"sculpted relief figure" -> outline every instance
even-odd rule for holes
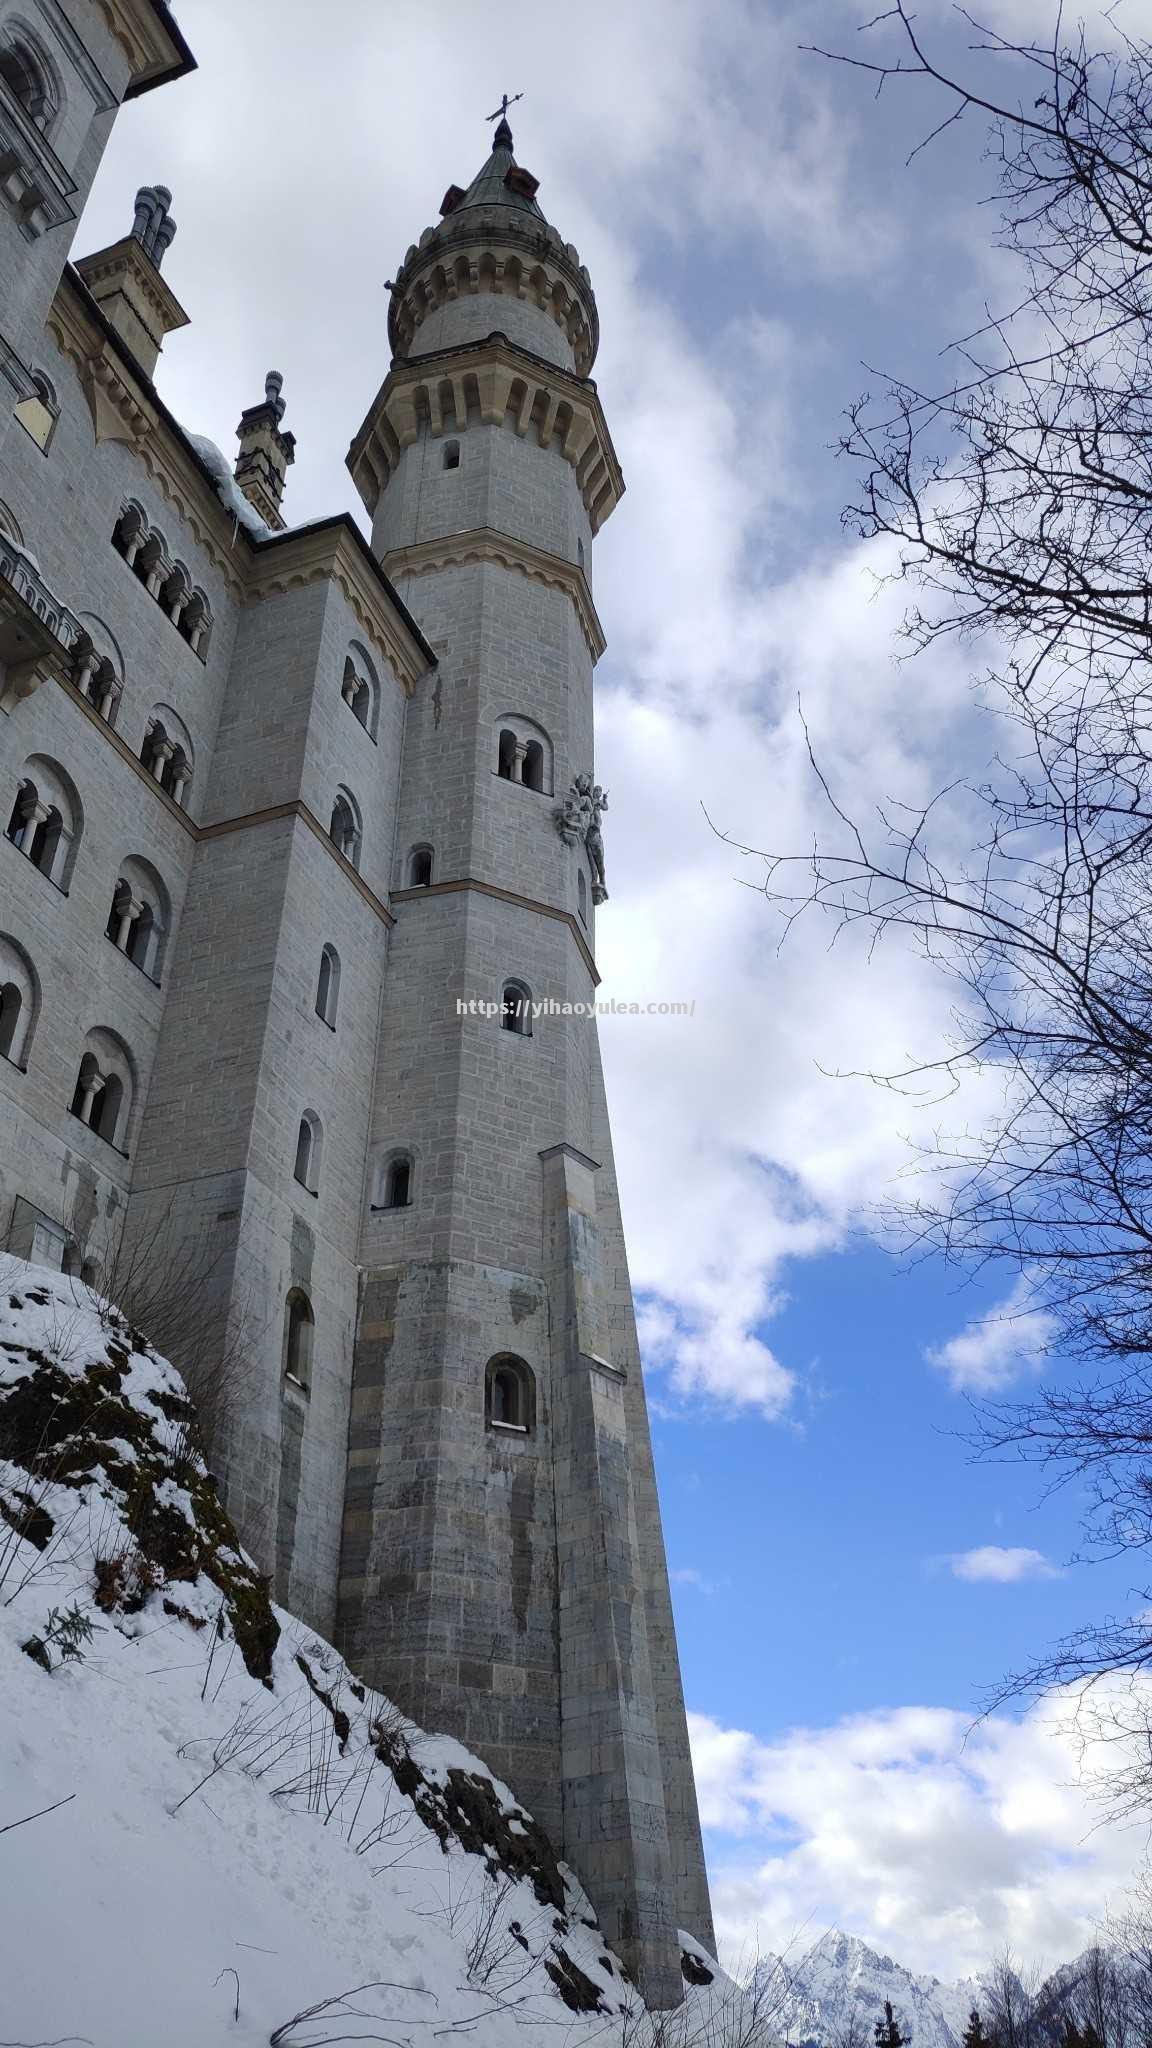
[[[567,844],[585,843],[593,875],[592,888],[593,902],[598,904],[608,899],[605,878],[603,838],[600,826],[601,817],[608,807],[608,794],[601,786],[593,783],[592,776],[583,772],[575,777],[567,795],[555,809],[554,814],[558,831]]]

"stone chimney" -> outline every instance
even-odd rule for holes
[[[108,248],[78,262],[76,269],[111,325],[130,350],[147,377],[152,379],[165,336],[188,324],[188,316],[161,277],[159,268],[177,230],[169,210],[172,195],[165,186],[144,187],[137,193],[134,223],[130,235]]]
[[[240,447],[234,474],[237,485],[266,524],[280,532],[286,527],[280,508],[285,488],[287,468],[294,462],[295,436],[280,429],[286,406],[282,393],[284,379],[278,371],[270,371],[266,379],[264,402],[243,412],[237,431]]]

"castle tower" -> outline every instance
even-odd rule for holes
[[[484,1755],[554,1834],[653,2005],[672,2006],[683,1995],[675,1928],[713,1938],[594,1015],[596,905],[606,897],[593,760],[593,669],[604,643],[588,579],[592,542],[624,486],[591,371],[599,332],[589,273],[546,220],[502,117],[490,157],[467,190],[453,186],[391,286],[392,368],[352,446],[348,463],[373,522],[373,550],[438,659],[407,705],[398,805],[387,973],[373,1097],[339,1602],[340,1641],[351,1661],[425,1725],[450,1729]]]

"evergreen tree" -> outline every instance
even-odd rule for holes
[[[985,2031],[979,2010],[974,2007],[971,2011],[961,2048],[993,2048],[990,2038]]]
[[[894,2012],[891,2001],[885,2001],[885,2019],[875,2024],[874,2032],[876,2048],[909,2048],[912,2035],[903,2033]]]

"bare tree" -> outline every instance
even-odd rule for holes
[[[1045,2034],[1038,1973],[1023,1971],[1006,1949],[982,1979],[984,1990],[984,2005],[989,2033],[1000,2048],[1045,2048]]]
[[[948,1094],[975,1072],[1000,1095],[1000,1114],[927,1150],[931,1179],[893,1217],[909,1245],[974,1267],[1006,1260],[1026,1272],[1063,1348],[1092,1371],[1085,1385],[986,1411],[976,1433],[985,1453],[1041,1460],[1054,1481],[1080,1474],[1091,1485],[1087,1537],[1107,1549],[1144,1548],[1152,1538],[1152,280],[1152,45],[1116,36],[1104,55],[1077,39],[1047,43],[1014,42],[971,21],[970,79],[955,78],[929,51],[904,0],[869,24],[876,51],[839,59],[872,74],[880,90],[915,89],[934,95],[929,132],[975,118],[991,136],[1002,201],[1002,245],[1017,260],[1020,282],[1011,305],[955,345],[952,374],[939,390],[900,380],[852,410],[842,448],[862,476],[847,522],[864,538],[881,541],[913,593],[906,629],[912,649],[929,650],[950,634],[995,650],[978,695],[988,722],[990,765],[910,808],[895,799],[855,816],[813,756],[827,822],[814,848],[765,852],[765,892],[786,922],[816,912],[877,942],[895,937],[920,949],[956,986],[953,1032],[902,1072],[873,1076],[891,1089]],[[1086,1628],[1007,1689],[1152,1665],[1152,1625],[1125,1620]]]
[[[207,1230],[190,1232],[169,1202],[130,1218],[105,1263],[100,1287],[111,1312],[177,1367],[196,1410],[193,1435],[210,1462],[218,1454],[253,1382],[260,1331],[246,1287],[237,1286],[230,1240],[218,1245]]]

